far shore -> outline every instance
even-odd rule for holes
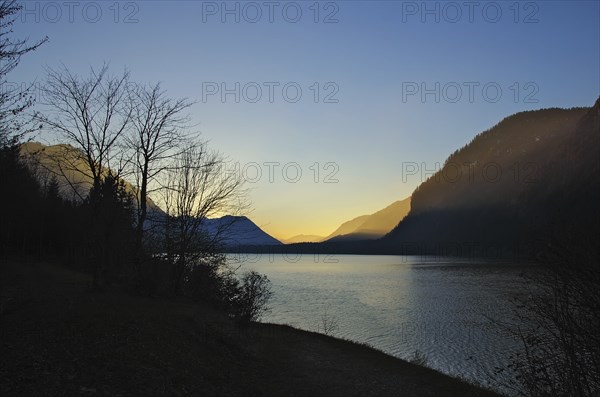
[[[523,263],[534,263],[535,251],[530,248],[517,249],[501,246],[476,246],[471,244],[440,246],[433,245],[429,247],[413,245],[400,246],[393,248],[377,245],[376,241],[369,240],[367,241],[324,243],[299,243],[275,245],[240,245],[223,247],[225,253],[235,255],[288,255],[292,256],[305,255],[318,255],[322,257],[340,255],[371,256],[390,256],[434,258],[452,258],[474,260],[496,261],[510,263],[518,262]]]

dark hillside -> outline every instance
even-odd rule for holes
[[[382,241],[387,251],[400,244],[411,243],[428,247],[450,245],[495,246],[498,250],[517,251],[524,255],[537,251],[534,247],[550,238],[551,228],[577,224],[594,211],[598,195],[598,155],[600,147],[598,140],[598,116],[599,106],[598,101],[593,108],[551,109],[524,112],[508,117],[493,128],[478,135],[467,145],[450,156],[440,171],[421,184],[412,195],[411,213]]]

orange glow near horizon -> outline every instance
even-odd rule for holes
[[[353,200],[347,203],[337,203],[334,196],[329,199],[311,206],[299,207],[288,207],[280,203],[276,206],[271,207],[264,202],[261,206],[255,205],[254,211],[247,215],[254,223],[267,233],[281,241],[300,235],[314,235],[325,237],[331,234],[343,223],[351,220],[362,215],[369,215],[386,207],[395,201],[406,198],[411,192],[401,195],[387,196],[383,194],[378,198],[358,203]]]

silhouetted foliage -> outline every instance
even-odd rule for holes
[[[74,184],[69,174],[78,174],[85,180],[89,179],[94,187],[99,186],[109,169],[117,177],[121,177],[127,162],[125,154],[119,146],[126,131],[130,126],[132,111],[127,88],[129,76],[127,71],[117,76],[110,75],[108,66],[104,65],[98,70],[91,68],[88,76],[82,77],[75,74],[65,67],[58,70],[48,69],[48,77],[43,89],[45,101],[44,113],[38,113],[36,118],[45,128],[54,133],[68,145],[58,146],[63,149],[48,158],[54,162],[54,169],[65,181]],[[86,197],[77,186],[72,186],[74,192],[82,201]]]
[[[243,180],[237,175],[223,172],[227,160],[220,154],[207,148],[207,144],[186,139],[187,116],[181,114],[192,104],[186,100],[170,101],[158,85],[148,88],[129,83],[129,75],[111,76],[105,64],[101,69],[91,69],[88,76],[80,77],[65,67],[59,70],[48,69],[48,79],[44,88],[46,110],[35,118],[66,143],[48,147],[39,144],[9,145],[22,136],[2,118],[3,145],[0,149],[0,186],[11,195],[2,195],[0,206],[0,244],[3,254],[35,255],[43,258],[60,257],[74,268],[93,274],[93,286],[100,290],[115,283],[134,286],[137,291],[152,295],[185,296],[212,304],[248,321],[258,319],[268,294],[266,290],[251,292],[269,282],[265,277],[255,280],[244,278],[241,284],[220,250],[229,222],[215,223],[209,231],[204,223],[211,217],[224,212],[236,216],[244,207]],[[145,236],[150,190],[162,193],[166,214],[152,202],[152,211],[159,216],[151,220],[155,233]],[[24,47],[24,42],[13,43],[10,62],[17,63],[19,56],[38,47]],[[0,16],[11,15],[19,9],[3,2],[0,8]],[[126,183],[126,177],[133,177],[134,184]],[[35,148],[34,152],[26,151],[25,146]],[[15,114],[26,108],[12,109]]]
[[[64,222],[67,217],[67,208],[60,194],[59,184],[55,177],[52,177],[46,186],[42,187],[43,203],[41,210],[41,216],[38,220],[40,228],[40,253],[45,252],[49,255],[58,255],[62,252],[66,243],[64,227]]]
[[[31,227],[39,214],[39,205],[42,200],[39,187],[35,177],[20,161],[18,143],[32,128],[24,118],[24,111],[33,104],[33,98],[28,90],[21,91],[17,88],[9,87],[7,80],[7,74],[17,67],[23,55],[35,50],[47,40],[45,39],[29,46],[26,40],[15,40],[12,36],[12,29],[16,16],[22,8],[16,1],[2,0],[0,4],[0,192],[0,254],[19,253],[23,254],[32,251],[39,241],[39,231]]]
[[[62,257],[81,270],[93,270],[98,287],[109,279],[114,280],[125,275],[124,264],[130,259],[131,245],[133,241],[132,212],[132,199],[129,193],[125,191],[123,181],[117,179],[109,173],[98,186],[92,188],[88,198],[83,202],[67,202],[61,196],[59,185],[55,178],[50,179],[46,186],[42,186],[32,167],[21,160],[18,147],[0,149],[0,185],[4,191],[11,194],[0,194],[0,244],[3,255],[33,256],[43,258]]]
[[[102,288],[107,279],[112,277],[123,276],[126,271],[125,264],[130,264],[132,259],[132,250],[134,238],[133,225],[133,198],[126,190],[123,180],[116,177],[109,171],[108,175],[101,181],[99,185],[93,186],[84,205],[88,213],[90,227],[88,244],[90,255],[89,260],[93,262],[94,272],[94,281],[97,287]]]
[[[176,156],[164,176],[163,187],[163,203],[165,211],[163,225],[163,238],[165,259],[172,264],[173,273],[171,279],[173,295],[178,295],[182,292],[190,271],[194,266],[215,259],[215,255],[222,250],[222,240],[230,225],[224,224],[209,233],[205,228],[206,219],[221,213],[235,214],[243,209],[244,198],[243,181],[239,175],[222,172],[226,164],[224,157],[220,153],[210,150],[205,143],[197,143],[188,147]]]
[[[239,291],[235,299],[235,317],[243,322],[258,321],[263,315],[269,311],[267,304],[272,295],[270,282],[267,276],[251,271],[243,275],[240,282]]]
[[[141,85],[128,84],[132,111],[131,123],[133,131],[127,135],[125,140],[127,148],[130,152],[132,177],[135,182],[137,204],[136,218],[135,267],[137,272],[141,271],[140,267],[143,256],[143,246],[148,217],[148,204],[151,194],[159,189],[155,184],[166,170],[169,164],[169,159],[179,153],[186,144],[186,129],[190,117],[183,113],[188,110],[192,103],[186,99],[173,100],[169,98],[159,84],[150,87]]]
[[[0,248],[3,254],[18,254],[23,255],[39,250],[39,229],[35,226],[38,218],[41,214],[40,207],[43,201],[39,185],[35,177],[25,165],[20,160],[18,146],[0,148],[0,191],[4,192],[0,196]]]
[[[524,347],[523,352],[513,355],[511,369],[515,371],[522,386],[522,392],[528,396],[597,396],[600,391],[600,336],[597,331],[600,327],[600,296],[597,289],[600,284],[600,253],[597,242],[593,241],[594,237],[575,234],[565,235],[546,250],[541,260],[545,264],[543,268],[528,276],[529,283],[532,287],[528,299],[517,302],[517,324],[510,329],[521,341]]]
[[[184,280],[184,293],[194,299],[209,303],[230,312],[235,304],[234,299],[238,291],[238,282],[234,270],[227,266],[226,257],[222,254],[216,254],[212,255],[208,255],[189,268]]]
[[[335,315],[332,315],[329,311],[329,307],[327,307],[322,315],[321,313],[319,324],[317,324],[317,332],[320,332],[326,335],[333,335],[338,330],[339,326],[338,320]]]
[[[23,112],[33,104],[33,97],[30,91],[31,87],[24,90],[14,87],[10,87],[6,79],[7,74],[17,67],[23,55],[35,50],[45,42],[47,38],[28,46],[27,40],[16,40],[12,38],[12,29],[16,16],[23,7],[13,0],[1,0],[0,5],[0,147],[8,147],[16,145],[24,135],[31,131],[32,127],[23,117]]]

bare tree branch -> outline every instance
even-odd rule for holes
[[[88,77],[80,77],[72,73],[64,66],[59,70],[48,69],[48,77],[44,92],[44,104],[47,109],[47,113],[36,115],[37,119],[71,147],[53,157],[57,168],[67,180],[69,173],[78,173],[91,180],[92,186],[98,186],[110,168],[117,179],[122,174],[126,162],[122,160],[123,153],[117,148],[131,122],[133,110],[128,97],[127,86],[129,75],[126,70],[121,76],[109,76],[108,65],[104,64],[99,70],[91,69]]]
[[[135,85],[131,84],[129,88],[129,93],[132,106],[132,125],[131,132],[127,135],[125,144],[127,149],[131,154],[131,170],[136,187],[137,210],[136,241],[136,267],[139,267],[145,225],[148,212],[148,201],[154,180],[168,168],[168,160],[173,156],[177,156],[186,138],[186,131],[189,126],[189,116],[184,113],[193,103],[186,99],[173,100],[167,97],[165,92],[159,84],[152,86]]]
[[[0,146],[12,145],[16,143],[25,135],[36,128],[29,125],[30,121],[23,118],[23,112],[34,104],[34,97],[31,92],[33,84],[22,90],[18,86],[14,87],[7,83],[6,77],[20,62],[21,56],[35,50],[48,40],[47,37],[31,45],[27,45],[28,39],[15,40],[10,37],[13,31],[12,27],[15,21],[15,15],[23,8],[15,0],[2,0],[0,4]]]
[[[165,237],[166,249],[175,265],[174,288],[176,294],[187,268],[204,256],[213,254],[220,248],[226,231],[231,224],[221,224],[214,230],[207,230],[205,226],[207,219],[225,215],[240,215],[247,207],[243,178],[239,174],[225,172],[226,161],[220,153],[208,149],[205,142],[189,146],[173,160],[173,164],[165,174],[162,193],[163,203],[166,214]]]

